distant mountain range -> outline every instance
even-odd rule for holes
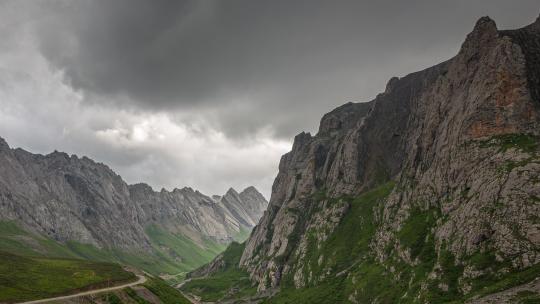
[[[126,262],[126,255],[147,255],[162,261],[157,266],[145,267],[156,272],[186,271],[209,260],[233,240],[244,240],[263,214],[267,206],[267,200],[252,186],[239,193],[231,188],[222,196],[208,196],[188,187],[171,191],[162,190],[157,192],[145,184],[129,185],[107,166],[87,158],[56,152],[46,155],[33,154],[21,149],[11,149],[5,141],[0,138],[0,221],[14,225],[38,239],[43,237],[67,247],[77,256],[95,257],[100,251],[106,260],[117,259]],[[37,252],[47,254],[46,250],[31,238],[20,237],[13,237],[8,241],[21,243]],[[164,262],[169,262],[167,267],[160,267]]]

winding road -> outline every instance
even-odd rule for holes
[[[106,292],[117,290],[145,283],[146,281],[146,277],[142,275],[136,275],[139,279],[136,281],[131,283],[105,288],[93,290],[82,292],[76,294],[56,297],[38,300],[29,301],[25,302],[20,302],[17,304],[29,304],[46,303],[52,301],[63,300],[75,298],[83,296],[91,295]]]

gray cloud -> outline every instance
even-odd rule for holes
[[[223,112],[215,122],[232,136],[267,126],[275,127],[278,135],[290,137],[301,129],[312,128],[322,113],[347,100],[368,100],[384,87],[386,79],[434,64],[453,55],[464,37],[479,16],[490,14],[504,26],[518,26],[534,19],[539,7],[536,1],[520,1],[519,7],[515,2],[486,0],[468,1],[350,1],[298,0],[254,1],[250,0],[208,1],[97,0],[60,2],[56,5],[44,7],[50,16],[38,30],[38,36],[43,54],[57,67],[63,69],[74,87],[103,97],[106,103],[128,100],[132,105],[152,110],[196,109]],[[113,98],[120,95],[128,98],[123,99]]]
[[[159,188],[190,185],[210,193],[219,193],[232,184],[239,186],[255,184],[268,194],[280,154],[287,150],[293,136],[303,130],[315,131],[321,115],[344,102],[369,100],[383,89],[388,79],[433,65],[454,55],[479,16],[489,15],[496,20],[500,28],[516,28],[533,21],[540,11],[537,0],[507,1],[499,0],[415,1],[231,0],[224,1],[196,0],[185,1],[145,0],[13,0],[0,2],[0,124],[0,136],[6,137],[13,145],[40,152],[48,152],[55,149],[86,155],[109,164],[131,182],[146,181]]]

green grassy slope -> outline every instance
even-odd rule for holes
[[[45,298],[71,293],[80,290],[100,287],[118,282],[136,279],[135,275],[122,269],[119,265],[115,264],[71,259],[26,257],[0,251],[0,302],[12,302]]]
[[[0,221],[0,248],[2,251],[20,255],[41,256],[71,258],[77,258],[78,256],[63,245],[50,239],[35,235],[27,232],[22,229],[13,222],[5,221]]]
[[[160,299],[163,304],[191,304],[191,302],[184,297],[179,291],[170,286],[164,281],[158,278],[151,278],[143,285]]]
[[[233,237],[236,242],[241,243],[242,243],[248,239],[251,233],[251,230],[241,226],[240,229],[240,231]]]
[[[225,249],[225,245],[204,239],[203,244],[198,244],[183,236],[169,233],[157,226],[148,226],[146,231],[151,241],[153,248],[152,252],[145,252],[127,251],[113,248],[101,249],[89,244],[83,244],[76,242],[68,242],[63,244],[42,236],[30,233],[22,229],[13,222],[0,222],[0,249],[6,252],[24,256],[33,256],[67,258],[85,259],[94,261],[113,262],[130,265],[156,275],[163,274],[182,274],[194,269],[211,261],[214,257]]]
[[[226,246],[206,239],[202,244],[198,244],[183,235],[169,233],[157,226],[153,225],[146,228],[146,232],[150,239],[154,249],[159,257],[171,262],[176,273],[181,272],[187,272],[203,265],[209,262],[226,248]]]
[[[169,285],[164,281],[158,278],[152,277],[147,277],[147,281],[142,285],[132,288],[128,287],[121,290],[117,290],[107,293],[94,295],[87,298],[83,303],[123,304],[147,304],[156,303],[155,299],[158,298],[162,304],[191,304],[191,302],[187,299],[177,290]],[[140,290],[138,291],[145,290],[141,295],[135,289]]]
[[[187,272],[208,262],[215,256],[225,249],[224,245],[205,240],[202,246],[180,235],[173,235],[155,226],[148,227],[147,231],[154,249],[153,253],[143,252],[128,252],[116,249],[101,249],[89,244],[70,242],[63,244],[39,235],[25,231],[13,222],[0,222],[0,302],[21,301],[51,297],[61,294],[68,294],[80,289],[98,287],[102,284],[132,278],[133,274],[124,271],[117,263],[130,265],[156,275],[163,273],[177,274]],[[164,304],[170,303],[181,304],[190,302],[164,281],[156,277],[150,279],[144,286],[161,299]],[[142,303],[145,303],[135,295],[126,294]],[[113,293],[108,299],[113,302],[117,300]]]
[[[248,273],[238,268],[239,261],[245,246],[246,245],[233,242],[229,246],[223,253],[224,268],[210,278],[194,279],[186,283],[182,288],[183,291],[189,293],[199,296],[204,301],[208,301],[227,300],[252,295],[256,293],[256,288],[251,285]]]

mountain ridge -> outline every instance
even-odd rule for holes
[[[22,149],[11,149],[5,140],[0,138],[0,221],[13,221],[33,232],[63,243],[74,241],[83,244],[88,244],[101,249],[117,249],[132,251],[153,252],[157,247],[168,252],[175,251],[167,246],[163,233],[188,239],[178,241],[192,243],[205,251],[209,241],[218,246],[228,243],[252,229],[254,219],[261,215],[267,203],[263,196],[254,188],[246,188],[246,191],[259,195],[239,197],[227,205],[219,200],[215,200],[189,187],[179,189],[155,191],[149,185],[142,183],[128,185],[122,178],[106,165],[87,158],[56,151],[46,155],[33,154]],[[159,228],[160,236],[159,242],[147,233],[149,228]],[[254,208],[255,212],[250,211],[248,221],[241,216],[247,216],[246,207]],[[228,208],[245,211],[235,215]]]

